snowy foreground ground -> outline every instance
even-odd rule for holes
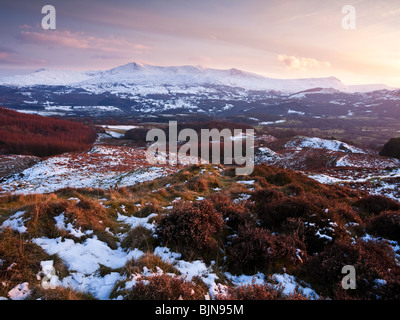
[[[149,181],[175,173],[187,164],[183,163],[180,167],[148,166],[143,150],[125,147],[116,147],[97,145],[87,153],[71,153],[42,160],[16,174],[9,175],[0,182],[0,194],[12,193],[19,194],[50,193],[63,188],[97,188],[108,189],[134,185],[141,182]],[[61,214],[53,218],[57,228],[67,233],[70,238],[57,238],[39,237],[31,240],[48,254],[60,257],[68,269],[69,275],[60,279],[56,275],[50,276],[50,284],[55,287],[64,287],[91,294],[97,299],[108,300],[117,282],[124,283],[125,289],[129,290],[138,281],[154,274],[160,274],[166,272],[158,267],[156,272],[145,268],[141,273],[126,275],[113,271],[104,275],[101,270],[104,266],[112,270],[122,268],[130,260],[139,258],[146,253],[138,249],[123,249],[120,244],[127,235],[127,231],[112,233],[119,241],[114,250],[90,230],[83,231],[66,218],[65,213]],[[315,172],[304,170],[305,174],[323,184],[338,184],[357,188],[368,183],[366,190],[373,194],[384,194],[399,201],[398,184],[400,173],[397,161],[375,157],[377,163],[366,171],[364,163],[370,156],[360,149],[335,141],[302,138],[288,142],[282,149],[276,152],[266,148],[260,148],[259,161],[271,164],[282,163],[287,166],[301,159],[302,153],[312,149],[323,150],[336,157],[333,168],[324,172]],[[201,260],[189,261],[182,260],[180,253],[174,252],[168,248],[157,246],[153,253],[176,268],[188,281],[198,276],[208,288],[206,300],[225,293],[228,288],[222,284],[213,266],[213,261],[208,265]],[[235,285],[268,282],[283,289],[283,293],[288,295],[296,291],[311,299],[319,299],[318,294],[307,284],[284,272],[274,274],[267,279],[263,273],[234,275],[224,271],[223,276]],[[125,214],[125,208],[122,204],[116,211],[118,216],[117,220],[123,230],[133,229],[140,226],[149,230],[154,234],[156,212],[144,217],[137,217]],[[0,229],[11,228],[21,234],[27,232],[26,224],[28,220],[24,217],[25,211],[18,211],[2,222]],[[32,283],[24,282],[11,289],[6,296],[0,299],[25,299],[30,296]],[[251,191],[254,180],[237,181],[246,189]],[[41,262],[42,270],[51,270],[54,262],[50,260]],[[400,249],[396,242],[390,242],[396,252]],[[250,196],[243,191],[239,199],[245,199]],[[39,272],[37,276],[38,282],[43,279],[44,274]],[[71,197],[68,201],[79,203],[79,199]],[[105,206],[108,199],[97,199]],[[124,299],[121,295],[113,299]],[[365,241],[373,238],[367,235]],[[164,207],[165,211],[173,207]],[[4,263],[0,258],[0,266]],[[204,198],[198,197],[199,202]],[[13,265],[7,267],[12,269]]]
[[[145,150],[126,147],[118,147],[98,145],[87,152],[77,153],[69,153],[40,160],[35,164],[19,173],[9,175],[0,182],[0,194],[9,192],[19,194],[49,193],[60,189],[69,187],[74,188],[100,188],[105,189],[129,186],[142,182],[152,180],[178,171],[186,163],[182,163],[178,166],[172,167],[168,167],[160,165],[149,165],[146,159]]]
[[[30,240],[39,246],[50,255],[57,254],[69,269],[69,275],[61,280],[56,275],[48,277],[50,286],[70,288],[93,295],[95,298],[103,300],[110,299],[111,292],[118,281],[125,282],[125,289],[129,290],[137,281],[155,274],[163,274],[163,270],[158,267],[156,273],[145,268],[142,273],[131,275],[122,275],[118,272],[111,272],[104,276],[99,273],[102,266],[112,269],[122,268],[130,259],[137,259],[144,255],[143,251],[137,249],[131,250],[125,250],[120,247],[112,249],[104,242],[99,240],[90,230],[83,231],[76,229],[72,223],[66,223],[64,213],[54,218],[57,228],[69,233],[74,239],[50,238],[43,237]],[[182,259],[180,253],[172,252],[168,247],[156,247],[153,253],[158,256],[164,261],[174,266],[186,280],[191,280],[195,277],[199,277],[208,287],[208,293],[204,298],[213,299],[216,294],[224,294],[226,286],[218,283],[218,276],[213,270],[213,261],[208,265],[199,260],[189,262]],[[319,296],[306,284],[299,281],[294,277],[285,273],[281,274],[273,274],[268,280],[276,286],[283,289],[283,293],[289,295],[297,291],[313,300]],[[158,214],[151,214],[144,218],[123,215],[118,213],[118,221],[122,224],[127,225],[132,229],[141,226],[154,232],[154,223],[148,222]],[[223,275],[235,285],[252,284],[252,283],[261,284],[267,280],[264,274],[260,273],[252,275],[233,275],[227,272]],[[0,228],[11,228],[22,234],[26,232],[25,222],[23,218],[24,212],[20,210],[3,222]],[[0,299],[8,299],[19,300],[28,298],[30,294],[30,283],[25,282],[18,285],[8,292],[8,296]],[[41,262],[42,270],[50,270],[53,265],[53,260]],[[121,241],[127,234],[121,233],[116,235]],[[38,273],[37,278],[41,282],[43,274]],[[85,237],[84,242],[80,241],[80,237]],[[68,201],[80,201],[72,198]],[[125,208],[123,206],[119,209],[123,212]],[[124,297],[120,296],[114,299],[121,299]],[[11,264],[8,268],[14,268]],[[251,182],[246,184],[251,186]]]

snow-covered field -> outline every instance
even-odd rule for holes
[[[315,160],[319,158],[325,160],[325,167],[341,167],[362,168],[381,169],[397,167],[400,165],[400,161],[392,158],[382,157],[369,150],[365,150],[337,140],[330,140],[313,137],[298,136],[286,142],[275,151],[265,146],[259,147],[256,157],[256,162],[269,164],[296,170],[306,170],[312,163],[311,159]]]
[[[379,170],[363,170],[347,168],[348,169],[336,171],[330,170],[324,173],[308,173],[307,175],[311,178],[323,184],[336,184],[346,186],[352,188],[366,191],[371,194],[378,195],[383,195],[396,200],[400,202],[400,167],[395,168],[391,168]]]
[[[35,164],[19,173],[9,175],[0,182],[0,195],[8,192],[20,194],[37,193],[49,193],[60,189],[69,187],[74,188],[101,188],[105,189],[117,187],[131,186],[137,183],[152,180],[169,174],[178,171],[182,166],[174,166],[150,165],[147,161],[144,150],[126,147],[96,145],[89,152],[75,153],[69,153],[52,157],[39,161]]]
[[[102,265],[112,269],[122,268],[129,260],[138,259],[146,253],[136,248],[132,250],[122,249],[119,243],[117,249],[111,249],[105,242],[101,241],[89,230],[83,233],[71,224],[66,225],[62,217],[58,216],[54,218],[57,223],[57,228],[67,230],[74,239],[50,238],[35,238],[31,241],[39,246],[50,255],[57,254],[68,268],[69,275],[61,279],[55,274],[47,273],[47,279],[43,277],[46,272],[39,272],[37,276],[39,281],[46,280],[50,288],[63,287],[91,294],[97,299],[106,300],[110,299],[110,295],[117,282],[125,283],[125,289],[129,290],[138,281],[155,274],[161,274],[166,272],[157,266],[157,272],[153,272],[145,267],[143,272],[126,275],[122,275],[118,272],[111,272],[103,276],[99,273]],[[166,247],[156,247],[153,253],[158,256],[164,261],[172,265],[180,272],[180,276],[189,281],[196,277],[205,283],[208,289],[205,299],[213,299],[216,294],[223,295],[228,288],[221,284],[218,276],[213,270],[214,260],[208,265],[201,260],[187,261],[181,258],[181,254],[172,251]],[[259,273],[252,275],[235,275],[225,272],[224,276],[237,286],[246,284],[271,282],[276,288],[282,288],[284,294],[290,295],[296,291],[302,293],[311,299],[318,299],[319,295],[306,284],[297,280],[294,276],[285,273],[272,275],[268,280],[264,274]],[[148,221],[158,214],[151,214],[145,218],[130,217],[119,214],[118,220],[122,223],[128,225],[132,228],[140,226],[153,230],[155,224]],[[21,233],[27,232],[22,218],[24,211],[16,213],[4,222],[0,228],[9,227]],[[20,300],[30,297],[29,283],[25,282],[10,290],[7,298],[14,300]],[[41,261],[42,271],[53,269],[53,260]],[[121,239],[125,238],[126,234],[121,233],[114,235]],[[87,237],[83,242],[79,240],[82,236]],[[116,296],[116,301],[124,298],[121,296]],[[69,201],[76,201],[74,198]]]
[[[381,157],[369,155],[354,155],[348,154],[350,155],[345,155],[339,158],[336,162],[336,167],[342,167],[365,168],[379,168],[384,169],[390,167],[400,167],[400,162],[398,159]]]
[[[280,167],[302,171],[311,178],[323,184],[335,184],[347,186],[355,189],[364,190],[372,194],[376,194],[385,195],[396,200],[400,201],[400,161],[397,159],[380,156],[369,150],[362,149],[337,140],[329,140],[312,137],[305,137],[300,136],[287,141],[279,150],[274,151],[267,147],[259,147],[256,156],[256,163],[264,163]],[[314,161],[319,161],[320,167],[314,168]]]
[[[329,140],[313,137],[300,137],[295,138],[290,141],[283,147],[290,148],[302,149],[306,148],[321,149],[333,151],[339,151],[351,153],[360,153],[362,154],[366,152],[359,148],[355,147],[343,142],[335,140]]]

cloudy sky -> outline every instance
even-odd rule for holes
[[[70,0],[66,1],[56,0],[0,0],[0,76],[27,73],[41,68],[90,70],[107,69],[133,61],[157,65],[202,65],[208,67],[225,69],[233,67],[275,78],[337,77],[347,84],[380,83],[400,87],[400,2],[396,0],[326,0],[200,0]],[[40,11],[45,4],[52,4],[56,9],[56,30],[43,30],[40,24],[44,15]],[[342,26],[342,7],[351,4],[356,10],[356,30],[345,30]]]

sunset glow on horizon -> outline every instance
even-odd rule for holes
[[[380,83],[400,88],[400,3],[396,1],[372,1],[368,0],[350,1],[330,1],[302,0],[296,1],[258,0],[242,1],[238,0],[198,1],[173,0],[167,1],[156,0],[138,1],[119,0],[115,1],[91,0],[82,1],[72,0],[68,1],[52,0],[48,2],[33,0],[0,2],[0,76],[28,73],[41,68],[76,70],[104,70],[134,61],[163,66],[196,65],[220,69],[235,68],[274,78],[288,78],[337,77],[346,84],[357,84]],[[57,30],[44,30],[41,26],[42,15],[41,8],[49,3],[56,8]],[[346,31],[342,26],[342,7],[351,4],[356,10],[356,29]]]

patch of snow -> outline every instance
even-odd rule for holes
[[[135,249],[128,253],[124,252],[121,248],[114,250],[108,247],[106,243],[99,241],[96,237],[87,239],[82,243],[77,243],[70,239],[64,239],[63,241],[61,237],[56,239],[40,238],[33,239],[32,242],[38,245],[50,255],[57,254],[65,263],[69,270],[75,271],[84,275],[90,275],[94,273],[103,265],[113,269],[121,268],[129,260],[133,258],[137,258],[144,254],[141,250]]]
[[[265,275],[259,272],[257,274],[253,275],[243,275],[245,274],[239,275],[233,275],[228,272],[225,272],[225,276],[230,280],[232,281],[233,285],[237,286],[240,285],[262,284],[266,283],[265,282]]]
[[[282,286],[284,295],[289,295],[294,294],[297,288],[298,292],[306,296],[311,299],[319,299],[319,295],[307,285],[307,286],[304,287],[299,284],[294,276],[285,273],[283,274],[273,274],[272,279]]]
[[[270,149],[266,147],[259,147],[258,149],[262,154],[263,156],[270,157],[276,157],[277,155],[277,153]]]
[[[256,180],[247,180],[243,181],[237,181],[237,183],[238,183],[246,185],[254,185],[255,181]]]
[[[18,211],[12,216],[8,219],[4,221],[0,228],[10,228],[19,232],[19,233],[23,233],[26,232],[27,228],[24,226],[24,222],[27,221],[23,219],[23,215],[25,214],[25,211]]]
[[[66,224],[65,222],[66,218],[64,213],[63,213],[56,217],[54,217],[54,218],[56,222],[56,228],[60,230],[62,230],[69,231],[70,235],[75,236],[73,237],[79,238],[85,235],[86,234],[81,231],[81,228],[78,229],[80,230],[76,230],[71,223]]]
[[[112,272],[108,274],[103,277],[95,274],[91,275],[85,275],[81,273],[77,272],[71,272],[70,275],[62,279],[62,286],[71,288],[74,290],[84,292],[91,294],[96,298],[100,300],[108,300],[113,289],[116,283],[124,279],[118,272]]]
[[[103,128],[113,130],[120,130],[127,131],[133,129],[139,128],[138,126],[130,125],[102,125]]]
[[[219,278],[215,273],[211,272],[211,267],[208,267],[203,261],[199,260],[189,262],[181,259],[181,254],[173,252],[167,247],[156,247],[153,254],[157,255],[164,261],[174,265],[175,268],[184,276],[186,280],[191,281],[194,277],[198,277],[208,286],[211,297],[214,297],[215,294],[221,290],[221,287],[217,285],[215,281]]]
[[[324,149],[334,151],[338,151],[352,153],[357,153],[366,154],[362,149],[355,147],[343,142],[336,140],[329,140],[313,137],[304,137],[300,136],[295,138],[288,142],[283,146],[286,148],[305,148]]]
[[[259,125],[269,125],[283,123],[287,122],[287,120],[283,120],[284,119],[280,120],[274,121],[260,122]]]
[[[294,110],[289,109],[287,112],[288,114],[292,114],[305,115],[305,112],[302,112]]]
[[[129,217],[118,213],[117,221],[123,222],[129,225],[131,229],[132,229],[136,228],[140,226],[150,230],[153,230],[155,226],[154,223],[149,223],[148,220],[155,217],[159,215],[155,213],[153,213],[146,217],[142,218],[135,217],[133,216]]]
[[[31,292],[29,288],[29,284],[28,282],[24,282],[15,286],[15,287],[8,292],[8,295],[11,300],[24,300],[30,296],[31,294]]]

